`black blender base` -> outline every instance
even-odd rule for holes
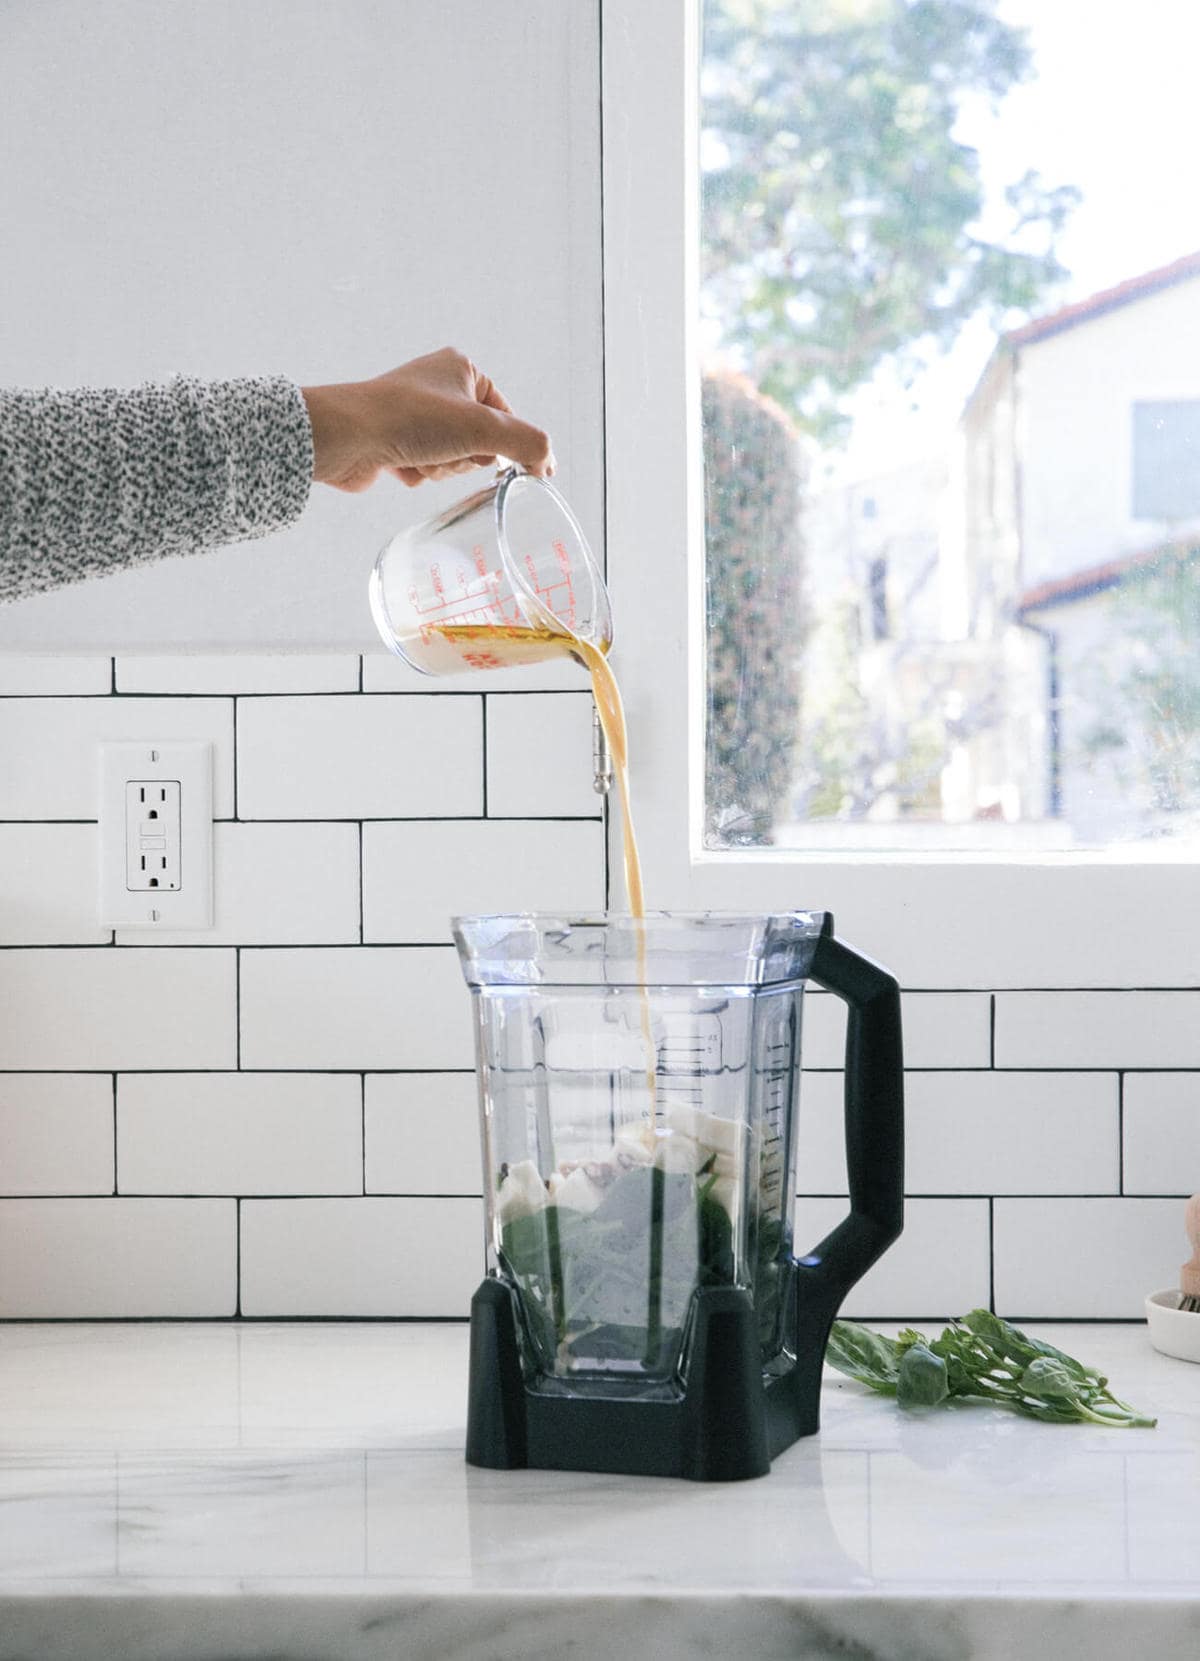
[[[466,1459],[470,1464],[495,1469],[534,1468],[682,1477],[699,1481],[732,1481],[765,1475],[776,1455],[800,1437],[818,1430],[821,1365],[830,1320],[796,1322],[794,1274],[788,1308],[807,1342],[797,1346],[799,1359],[788,1372],[763,1382],[756,1314],[749,1293],[729,1287],[697,1291],[686,1388],[677,1398],[664,1401],[549,1396],[525,1388],[518,1347],[516,1302],[512,1289],[501,1278],[485,1278],[472,1300],[469,1396]]]

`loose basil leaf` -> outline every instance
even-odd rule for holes
[[[943,1359],[935,1354],[923,1344],[916,1344],[906,1349],[900,1361],[898,1372],[898,1402],[904,1408],[931,1407],[937,1405],[949,1395],[946,1364]]]
[[[1038,1357],[1023,1372],[1020,1382],[1021,1388],[1029,1395],[1046,1400],[1074,1400],[1078,1398],[1079,1383],[1057,1359],[1050,1357]]]
[[[848,1321],[834,1321],[826,1351],[826,1359],[831,1366],[856,1380],[884,1393],[896,1393],[898,1372],[898,1347],[893,1341],[867,1328]]]
[[[1041,1340],[1032,1338],[1019,1329],[986,1310],[975,1309],[962,1318],[963,1322],[975,1335],[991,1345],[999,1354],[1011,1359],[1027,1362],[1038,1356],[1055,1360],[1064,1366],[1071,1375],[1082,1381],[1101,1387],[1107,1382],[1104,1377],[1074,1358]]]

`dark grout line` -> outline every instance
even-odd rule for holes
[[[996,1026],[997,1006],[996,995],[993,991],[990,996],[989,1057],[989,1066],[994,1069],[996,1064],[995,1056],[996,1052]]]
[[[238,809],[238,785],[239,763],[238,728],[238,699],[235,695],[232,701],[232,732],[231,737],[232,763],[233,803],[233,820],[237,820],[239,816]]]
[[[1118,1191],[1123,1197],[1125,1192],[1124,1185],[1125,1178],[1124,1167],[1124,1095],[1125,1071],[1120,1071],[1117,1076],[1118,1082]]]
[[[489,816],[488,791],[488,763],[489,759],[488,728],[488,695],[481,696],[482,724],[481,758],[482,766],[482,816],[486,820]]]
[[[996,1313],[995,1290],[995,1252],[994,1197],[988,1196],[988,1242],[989,1276],[988,1307],[992,1313]]]

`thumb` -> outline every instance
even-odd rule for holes
[[[555,463],[549,436],[542,430],[509,413],[480,404],[478,411],[479,450],[506,456],[532,473],[544,477],[554,472]]]

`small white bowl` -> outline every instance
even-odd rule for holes
[[[1162,1353],[1188,1361],[1200,1363],[1200,1314],[1178,1308],[1180,1292],[1173,1288],[1146,1295],[1145,1306],[1150,1338],[1154,1347]]]

